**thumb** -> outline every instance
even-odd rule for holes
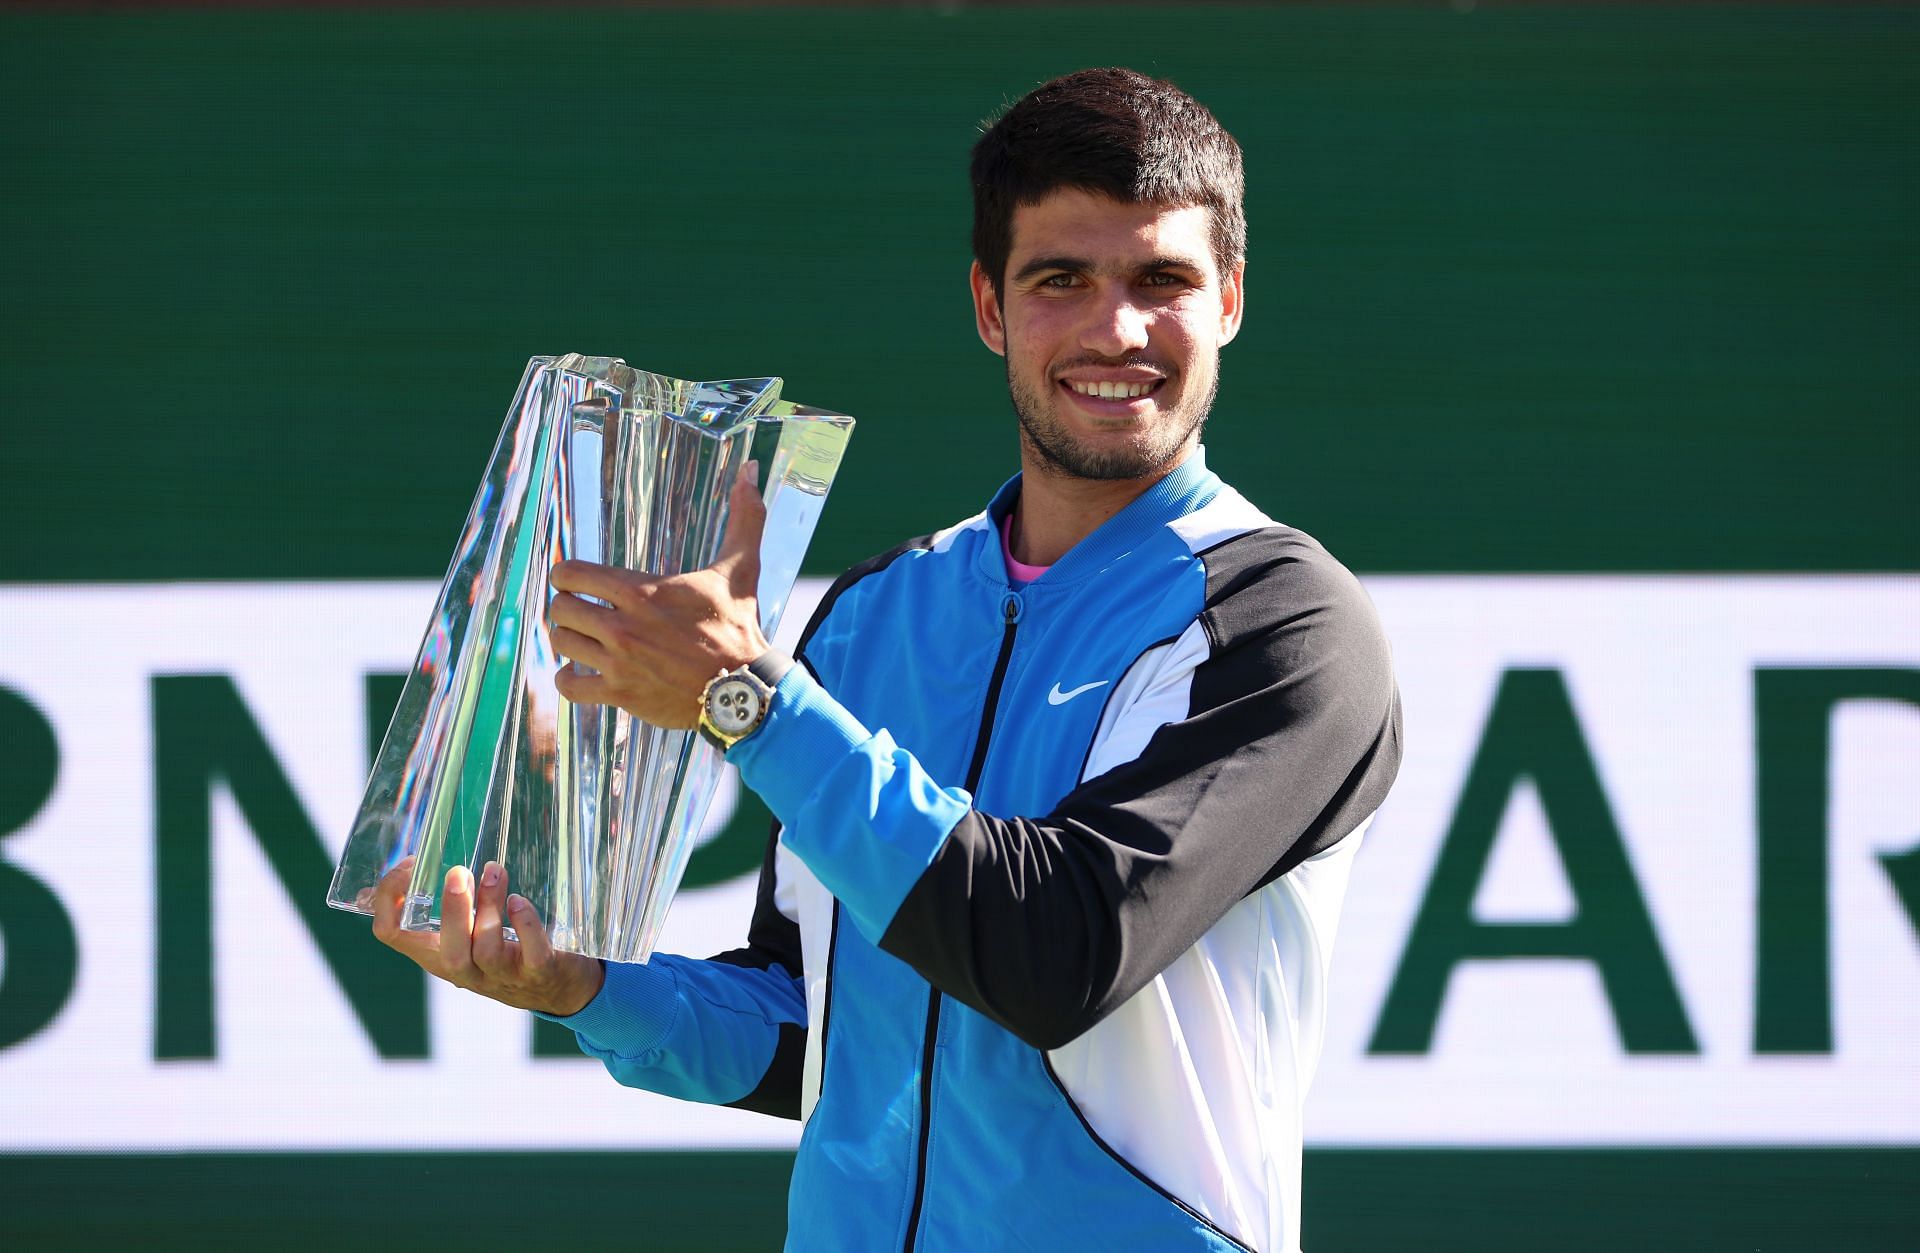
[[[752,595],[757,590],[760,550],[767,512],[758,487],[758,462],[748,461],[732,486],[728,524],[713,568],[724,575],[741,595]]]

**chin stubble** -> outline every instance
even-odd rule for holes
[[[1007,359],[1009,397],[1026,443],[1032,447],[1044,463],[1065,476],[1100,481],[1135,479],[1163,470],[1196,431],[1203,429],[1217,394],[1218,372],[1216,368],[1204,400],[1194,408],[1190,418],[1179,426],[1177,435],[1163,446],[1153,442],[1140,451],[1122,450],[1097,453],[1078,447],[1051,419],[1042,398],[1027,392],[1014,377],[1010,352]]]

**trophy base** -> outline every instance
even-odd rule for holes
[[[408,897],[403,908],[401,925],[403,930],[437,933],[441,930],[441,923],[436,911],[438,898],[430,894],[415,894]]]
[[[438,899],[431,895],[416,895],[409,898],[404,908],[402,918],[402,930],[438,934],[442,929],[441,919],[434,913]],[[502,924],[502,937],[509,941],[518,942],[517,931],[510,925]]]

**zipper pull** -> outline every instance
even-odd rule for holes
[[[1009,590],[1003,598],[1002,605],[1003,618],[1007,626],[1011,627],[1019,622],[1023,612],[1023,602],[1017,592]]]

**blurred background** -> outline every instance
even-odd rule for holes
[[[1408,711],[1408,765],[1363,850],[1338,944],[1334,1017],[1309,1110],[1305,1238],[1309,1249],[1908,1249],[1920,1244],[1920,405],[1920,6],[1500,4],[1398,6],[688,6],[0,5],[0,1246],[400,1246],[473,1238],[652,1249],[766,1249],[779,1244],[794,1125],[621,1090],[561,1034],[423,980],[322,899],[368,766],[515,383],[533,353],[596,352],[690,379],[780,373],[789,397],[854,413],[861,424],[808,562],[811,587],[862,557],[975,512],[1016,463],[1002,372],[971,331],[966,156],[980,119],[1056,73],[1115,62],[1173,79],[1211,107],[1247,152],[1250,305],[1207,436],[1211,464],[1271,513],[1314,533],[1366,580],[1392,636]],[[766,816],[751,797],[726,796],[676,909],[669,947],[718,952],[741,936]]]

